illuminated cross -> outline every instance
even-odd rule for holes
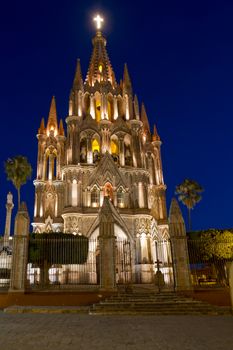
[[[105,20],[101,17],[100,17],[99,13],[95,18],[92,19],[95,21],[97,25],[97,29],[101,29],[102,22]]]

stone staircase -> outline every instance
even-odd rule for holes
[[[128,293],[119,293],[118,295],[112,296],[104,300],[97,304],[92,305],[90,308],[89,314],[94,315],[227,315],[232,314],[229,308],[214,306],[201,301],[193,300],[192,298],[179,295],[173,292],[163,292],[159,293],[143,292],[139,292],[135,293],[132,292]]]

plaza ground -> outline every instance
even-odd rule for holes
[[[233,349],[233,316],[95,316],[72,314],[6,314],[0,311],[0,350],[42,350],[46,349],[67,350],[90,350],[94,349],[129,350],[135,350],[139,349],[148,350],[209,350],[228,350]]]

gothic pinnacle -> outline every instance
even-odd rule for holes
[[[64,136],[64,130],[63,123],[62,119],[60,119],[59,128],[59,133],[58,131],[59,136]]]
[[[152,137],[152,141],[160,141],[160,138],[157,131],[156,125],[154,124],[153,134]]]
[[[55,96],[53,96],[51,102],[49,114],[47,126],[47,130],[50,131],[58,130],[56,129],[58,128],[57,121],[57,114],[56,107]]]
[[[123,89],[124,93],[126,93],[130,95],[132,95],[132,86],[131,81],[128,70],[128,68],[126,62],[124,66],[123,81]]]
[[[43,117],[41,120],[41,122],[40,126],[38,130],[38,134],[44,134],[45,132],[45,122]]]
[[[136,119],[138,120],[140,119],[139,106],[137,95],[135,93],[134,100],[134,111]]]
[[[141,112],[141,120],[143,123],[144,130],[150,134],[150,127],[146,111],[144,103],[142,103]]]
[[[176,198],[172,198],[172,199],[169,212],[169,222],[172,223],[184,223],[183,217],[181,211],[181,210],[177,201]]]
[[[78,59],[77,62],[75,75],[73,83],[73,90],[83,90],[83,81],[81,69],[80,59]]]

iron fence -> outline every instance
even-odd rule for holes
[[[4,242],[3,238],[1,238],[0,241],[0,288],[1,290],[8,289],[10,284],[10,278],[12,261],[13,241],[11,240],[7,241],[9,242]]]
[[[127,240],[118,240],[120,239],[116,240],[116,283],[119,284],[131,284],[132,282],[132,266],[131,247],[130,242]]]
[[[84,237],[66,235],[66,237],[52,238],[48,237],[34,238],[30,238],[29,243],[29,249],[27,269],[27,288],[34,289],[39,289],[44,288],[48,289],[71,288],[82,285],[97,285],[99,282],[99,255],[98,240],[89,240]]]
[[[206,239],[198,239],[192,240],[188,239],[187,244],[188,248],[191,277],[193,286],[204,287],[225,286],[229,284],[229,269],[230,265],[233,261],[233,238],[231,239],[221,241],[217,241],[213,239]]]

